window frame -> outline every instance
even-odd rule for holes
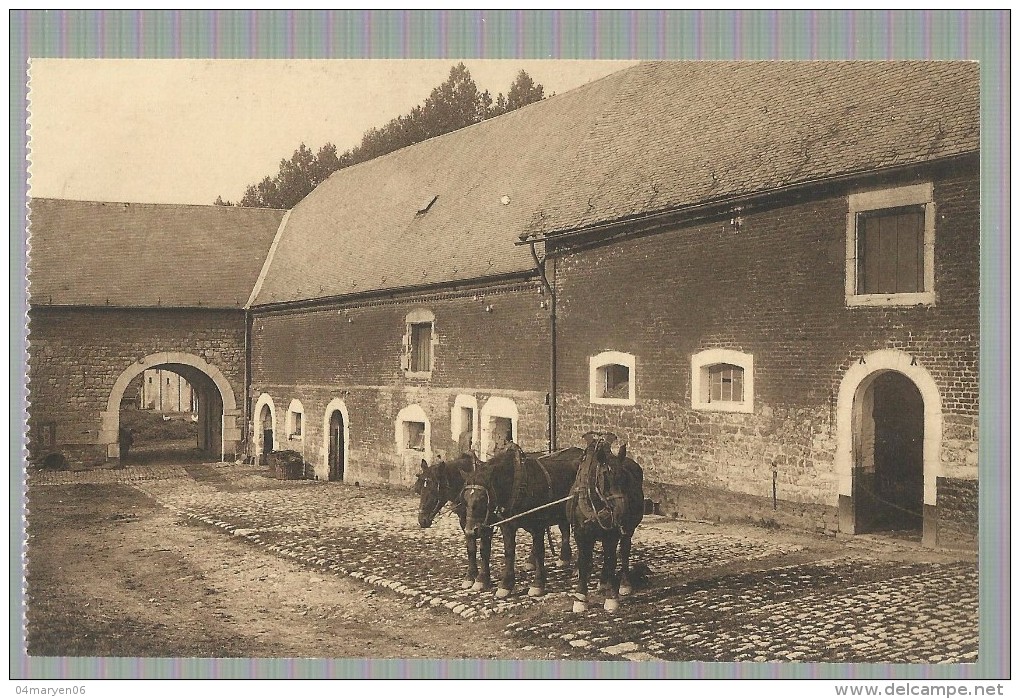
[[[431,462],[433,454],[432,445],[431,422],[419,403],[404,406],[398,413],[394,421],[394,440],[398,456],[411,452]],[[423,450],[415,449],[408,446],[406,423],[424,423],[423,442]]]
[[[691,358],[691,407],[697,411],[753,413],[754,407],[754,374],[753,355],[735,350],[727,349],[709,349],[694,354]],[[742,369],[743,400],[739,401],[711,401],[710,396],[711,386],[710,381],[711,371],[714,367],[726,364]],[[709,398],[705,399],[707,389]]]
[[[402,341],[401,362],[401,368],[406,378],[417,379],[430,379],[436,365],[436,349],[439,343],[434,314],[426,309],[417,309],[408,313],[405,318],[405,327]],[[429,367],[425,370],[413,369],[415,353],[414,334],[414,326],[422,326],[430,325],[430,333],[428,353]]]
[[[632,354],[615,351],[605,351],[589,358],[589,400],[590,404],[603,405],[634,406],[636,402],[636,357]],[[606,384],[606,369],[612,365],[622,366],[628,369],[629,383],[627,398],[605,397],[600,395],[600,387]]]
[[[300,441],[304,439],[304,411],[303,406],[299,400],[293,399],[288,407],[287,420],[287,435],[289,440]],[[294,419],[298,416],[299,420]]]
[[[856,192],[849,195],[846,231],[845,300],[847,306],[893,306],[934,305],[936,300],[934,271],[935,253],[935,208],[932,182]],[[924,206],[923,252],[922,256],[924,290],[919,292],[889,293],[858,293],[859,265],[858,215],[867,213],[910,206]]]

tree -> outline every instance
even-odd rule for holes
[[[360,144],[340,154],[333,144],[327,143],[314,154],[303,142],[289,159],[281,160],[277,175],[264,177],[257,185],[249,185],[237,206],[290,209],[335,171],[508,112],[544,98],[544,87],[537,83],[523,70],[518,73],[506,96],[499,92],[495,102],[488,91],[480,91],[464,63],[452,67],[446,81],[433,89],[424,103],[378,127],[373,127],[364,133]],[[232,205],[217,196],[216,205]]]

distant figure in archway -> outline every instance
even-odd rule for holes
[[[120,459],[122,463],[126,461],[134,441],[133,430],[130,428],[121,427],[119,431]]]

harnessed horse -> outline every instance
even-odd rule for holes
[[[513,519],[499,524],[504,544],[504,573],[495,597],[504,598],[510,595],[515,583],[516,531],[523,528],[531,533],[533,545],[532,560],[536,567],[536,579],[527,593],[531,596],[543,596],[546,582],[543,535],[552,524],[558,526],[563,534],[559,565],[568,565],[572,555],[569,540],[569,524],[563,507],[552,503],[568,495],[583,450],[571,448],[539,458],[530,457],[517,445],[511,443],[507,449],[493,457],[485,466],[467,477],[462,493],[466,511],[465,536],[480,536],[502,520]]]
[[[466,524],[466,508],[461,496],[466,476],[482,465],[473,453],[466,453],[448,462],[441,459],[431,467],[424,459],[413,491],[419,494],[419,509],[418,520],[421,528],[428,528],[447,503],[453,503],[452,510],[457,514],[462,532]],[[480,590],[491,586],[489,568],[492,534],[492,530],[486,530],[477,537],[465,537],[468,562],[468,571],[460,587]],[[479,569],[478,548],[479,540],[481,544],[481,573]]]
[[[633,534],[644,515],[643,476],[641,467],[626,455],[626,443],[614,456],[610,447],[617,438],[614,434],[589,433],[583,436],[587,443],[566,508],[578,548],[578,578],[573,612],[584,612],[587,608],[589,580],[595,541],[602,542],[603,564],[600,587],[605,590],[605,611],[615,611],[618,607],[617,595],[629,595],[632,591],[629,560]],[[616,578],[617,547],[621,558],[621,576]]]

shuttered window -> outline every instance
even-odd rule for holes
[[[410,372],[427,372],[431,370],[432,323],[416,323],[411,325],[411,332],[410,337],[411,341],[410,352],[411,359],[410,366]]]
[[[925,210],[923,205],[917,205],[857,213],[858,273],[858,294],[869,294],[917,293],[924,291],[924,244]]]

